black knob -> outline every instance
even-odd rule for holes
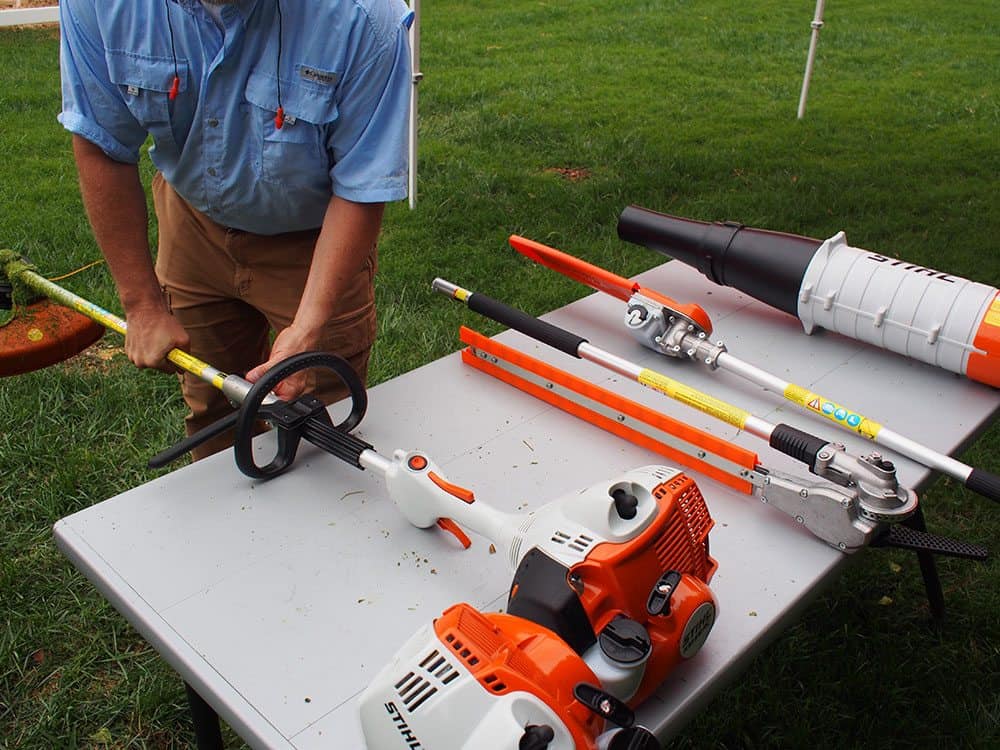
[[[603,652],[607,658],[622,666],[630,666],[641,662],[648,657],[652,647],[651,640],[647,630],[642,624],[620,613],[608,623],[599,635],[598,642]]]
[[[616,510],[619,516],[625,520],[629,520],[635,517],[637,513],[638,499],[634,494],[630,493],[623,489],[616,489],[610,494],[614,500]]]
[[[525,729],[524,733],[520,739],[518,747],[519,750],[546,750],[555,737],[555,732],[549,725],[527,725]]]

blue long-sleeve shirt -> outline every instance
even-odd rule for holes
[[[279,0],[245,0],[221,6],[222,30],[197,0],[63,0],[60,4],[63,109],[58,118],[65,128],[95,144],[114,160],[135,164],[148,134],[152,136],[151,159],[170,185],[193,206],[224,226],[265,234],[319,227],[332,194],[355,202],[383,202],[404,198],[407,184],[407,126],[411,78],[407,31],[412,15],[402,0]],[[286,116],[280,130],[274,122],[279,100]],[[176,74],[180,84],[175,99],[168,97]]]

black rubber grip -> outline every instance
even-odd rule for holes
[[[563,352],[579,358],[578,350],[581,344],[587,343],[586,339],[559,327],[555,326],[483,294],[473,293],[468,297],[467,305],[472,310],[529,336]]]
[[[817,455],[822,448],[829,444],[829,442],[786,424],[778,424],[771,433],[769,443],[775,449],[804,463],[812,469],[815,464]]]
[[[967,488],[983,496],[996,502],[1000,502],[1000,477],[990,472],[981,469],[973,468],[965,483]]]

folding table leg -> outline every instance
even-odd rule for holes
[[[185,682],[188,701],[196,738],[197,750],[220,750],[224,748],[218,716],[214,709],[189,685]]]

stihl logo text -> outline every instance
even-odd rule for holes
[[[399,710],[393,702],[384,704],[387,711],[401,736],[410,750],[415,750],[425,748],[422,744],[411,730]]]
[[[954,283],[954,279],[944,273],[931,269],[908,263],[907,262],[872,253],[866,256],[871,260],[881,263],[886,263],[891,266],[897,266],[915,273],[927,275],[932,278],[936,278],[949,283]]]

